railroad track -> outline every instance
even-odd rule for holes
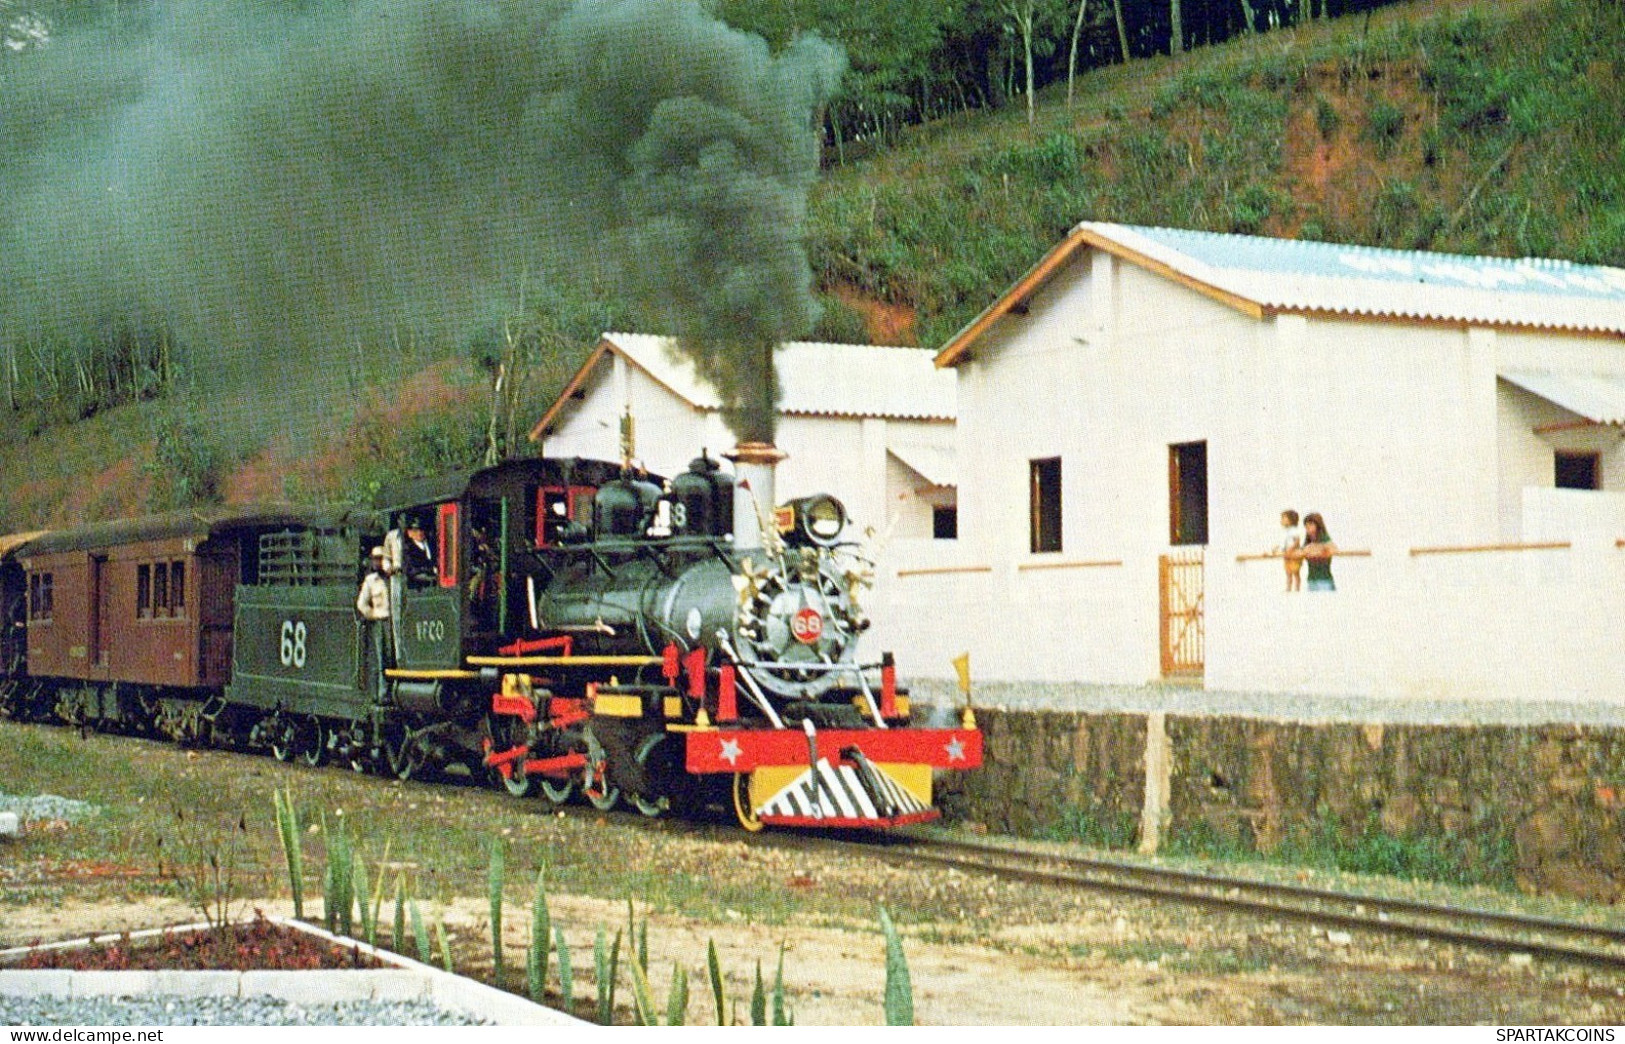
[[[1084,888],[1181,902],[1213,909],[1456,944],[1492,952],[1515,954],[1612,969],[1625,969],[1625,929],[1495,911],[1360,894],[1107,860],[1005,849],[967,842],[913,838],[883,846],[842,841],[831,843],[859,848],[874,858],[898,865],[928,865],[988,874],[1007,879],[1066,888]]]

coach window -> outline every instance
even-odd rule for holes
[[[30,613],[33,620],[47,623],[51,620],[53,612],[53,573],[41,573],[30,575]]]
[[[185,616],[185,561],[178,560],[169,563],[170,583],[170,603],[172,614],[177,617]]]
[[[1029,490],[1030,498],[1030,551],[1035,554],[1062,551],[1062,482],[1061,457],[1030,460]]]
[[[164,617],[168,615],[168,571],[164,564],[160,563],[154,568],[153,599],[154,616],[159,617]]]
[[[143,619],[152,617],[152,586],[151,577],[152,567],[147,564],[140,564],[137,568],[137,617]]]

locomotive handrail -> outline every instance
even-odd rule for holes
[[[807,663],[772,661],[752,661],[736,660],[737,665],[757,669],[835,673],[849,671],[861,672],[882,667],[882,663],[878,662],[865,664],[849,663],[833,663],[813,662]]]
[[[466,663],[476,666],[646,666],[663,664],[663,657],[642,655],[531,656],[517,656],[513,657],[473,655],[466,657]]]

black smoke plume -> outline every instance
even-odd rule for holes
[[[336,391],[357,348],[411,340],[448,346],[539,282],[606,277],[636,303],[650,330],[675,334],[719,390],[742,437],[772,434],[772,346],[808,330],[816,313],[801,237],[806,191],[817,171],[816,115],[843,70],[839,52],[811,37],[773,55],[762,41],[727,28],[689,0],[154,0],[111,6],[120,16],[59,29],[44,47],[0,55],[0,341],[30,353],[70,352],[115,330],[163,330],[219,411],[295,403]]]

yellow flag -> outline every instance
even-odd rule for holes
[[[958,677],[959,690],[964,694],[969,694],[971,685],[970,674],[970,655],[968,651],[951,660]]]

